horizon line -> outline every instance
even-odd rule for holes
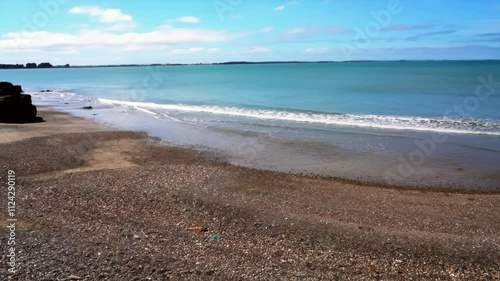
[[[55,65],[50,68],[64,68],[68,68],[89,67],[116,67],[139,66],[185,66],[208,65],[226,65],[249,64],[282,64],[305,63],[303,64],[312,63],[357,63],[380,62],[451,62],[496,61],[500,61],[500,57],[499,59],[467,59],[463,60],[457,59],[416,59],[414,60],[410,59],[388,60],[356,60],[334,61],[336,60],[328,61],[259,61],[228,61],[222,62],[200,63],[142,63],[106,64],[97,64],[81,65],[83,64],[75,65],[67,64]],[[27,64],[8,64],[0,63],[0,66],[13,65],[21,65],[25,66]],[[40,69],[38,68],[27,68],[30,69]]]

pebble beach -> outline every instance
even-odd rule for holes
[[[45,122],[26,124],[0,124],[0,180],[2,188],[1,205],[7,207],[6,180],[9,170],[16,173],[16,273],[9,273],[1,267],[0,280],[500,280],[500,193],[448,192],[368,185],[343,180],[260,170],[229,165],[215,156],[191,149],[169,146],[143,133],[114,130],[68,114],[39,108],[38,114]],[[3,264],[8,261],[8,214],[2,210],[0,234]]]

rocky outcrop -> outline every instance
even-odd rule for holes
[[[0,122],[9,123],[25,123],[32,122],[36,121],[36,117],[37,111],[36,107],[32,105],[31,96],[26,94],[21,94],[22,90],[21,86],[12,84],[8,82],[0,82]]]
[[[17,85],[13,85],[12,83],[6,82],[0,82],[0,96],[9,95],[20,95],[22,91],[22,90],[21,86]]]

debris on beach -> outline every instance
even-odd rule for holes
[[[219,234],[213,234],[215,235],[211,235],[207,237],[207,240],[210,241],[218,241],[222,239],[223,237],[223,235]]]
[[[194,232],[202,233],[200,232],[207,232],[208,230],[208,228],[202,226],[198,226],[196,227],[191,227],[187,229]]]
[[[376,267],[375,266],[370,264],[369,266],[368,264],[368,268],[370,271],[378,274],[379,273]]]

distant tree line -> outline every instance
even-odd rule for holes
[[[61,67],[68,68],[71,66],[68,64],[60,66],[54,66],[50,63],[46,62],[43,63],[38,64],[34,63],[27,63],[26,65],[20,64],[0,64],[0,69],[22,69],[24,68],[29,69],[44,68]]]
[[[19,69],[24,68],[24,65],[22,64],[0,64],[0,69]]]
[[[50,68],[54,67],[49,63],[46,62],[42,63],[41,63],[37,65],[36,63],[28,63],[26,64],[26,68]]]

